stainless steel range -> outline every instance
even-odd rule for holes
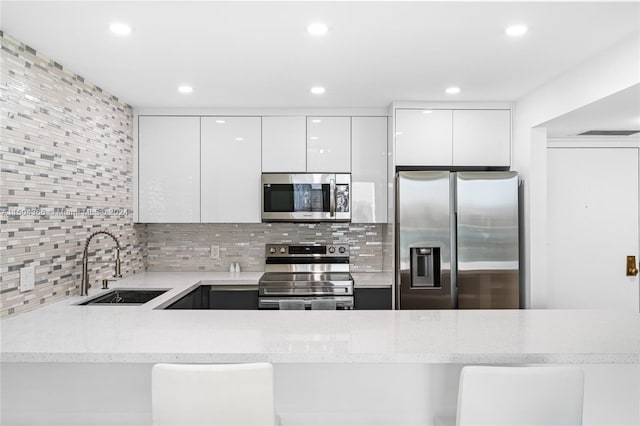
[[[318,306],[335,304],[336,309],[352,309],[354,304],[353,294],[354,290],[353,279],[349,272],[349,244],[314,245],[266,244],[266,261],[265,272],[259,281],[259,308],[266,309],[286,309],[286,306],[298,305],[301,310],[303,303],[306,308],[314,308]]]

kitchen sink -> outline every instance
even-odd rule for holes
[[[116,304],[121,305],[141,305],[155,298],[169,290],[167,289],[114,289],[108,292],[84,301],[77,305],[112,305]]]

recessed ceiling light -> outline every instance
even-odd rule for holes
[[[394,134],[399,135],[403,135],[403,132],[402,131],[398,131]]]
[[[225,120],[215,120],[215,123],[220,124],[225,124]]]
[[[430,114],[434,111],[430,110],[425,110],[424,109],[423,114]]]
[[[238,141],[244,141],[244,138],[242,137],[236,137],[235,140]]]
[[[318,140],[318,137],[316,136],[311,136],[310,139],[313,140]]]
[[[323,122],[322,121],[321,119],[312,119],[311,121],[316,124],[319,123]]]
[[[310,91],[311,91],[311,93],[319,95],[320,94],[324,94],[326,90],[324,89],[326,88],[322,87],[316,86],[318,87],[312,87]]]
[[[508,36],[515,37],[521,36],[525,34],[528,30],[526,26],[522,25],[513,25],[506,28],[505,32]]]
[[[193,87],[185,85],[182,85],[178,87],[178,91],[181,93],[186,94],[192,93],[193,91]]]
[[[128,25],[123,23],[117,22],[116,23],[112,23],[109,27],[110,31],[118,35],[127,35],[131,33],[131,27]]]
[[[315,23],[313,24],[312,24],[307,27],[307,31],[312,35],[323,35],[327,33],[328,29],[327,25],[326,25],[322,23]]]
[[[458,87],[450,87],[445,90],[445,92],[448,94],[456,94],[460,93],[460,88]]]

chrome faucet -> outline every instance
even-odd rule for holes
[[[122,277],[121,270],[120,251],[121,247],[117,238],[112,233],[105,231],[96,231],[89,236],[86,241],[83,253],[82,264],[82,277],[80,289],[80,295],[85,297],[88,293],[88,288],[92,287],[89,283],[88,264],[88,251],[91,240],[96,236],[100,234],[104,234],[109,236],[116,242],[116,255],[114,277],[118,278]],[[107,286],[108,280],[103,280],[103,289],[109,288]]]

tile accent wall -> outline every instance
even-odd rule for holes
[[[308,224],[274,223],[272,224],[147,224],[148,254],[147,263],[149,271],[228,271],[230,262],[239,262],[243,271],[263,271],[265,260],[265,243],[350,243],[350,260],[352,272],[382,272],[384,262],[383,247],[383,239],[386,234],[387,224],[330,224],[324,223]],[[216,244],[220,249],[220,259],[210,259],[210,246]]]
[[[95,230],[107,230],[119,237],[122,248],[122,274],[127,275],[144,269],[146,254],[146,231],[144,225],[134,225],[132,217],[133,203],[132,179],[133,167],[133,111],[131,107],[31,48],[0,32],[0,113],[0,162],[0,317],[32,309],[79,292],[82,253],[86,237]],[[94,238],[90,248],[90,276],[93,283],[112,274],[114,254],[110,237]],[[22,293],[18,290],[20,269],[26,266],[35,266],[35,289]]]

